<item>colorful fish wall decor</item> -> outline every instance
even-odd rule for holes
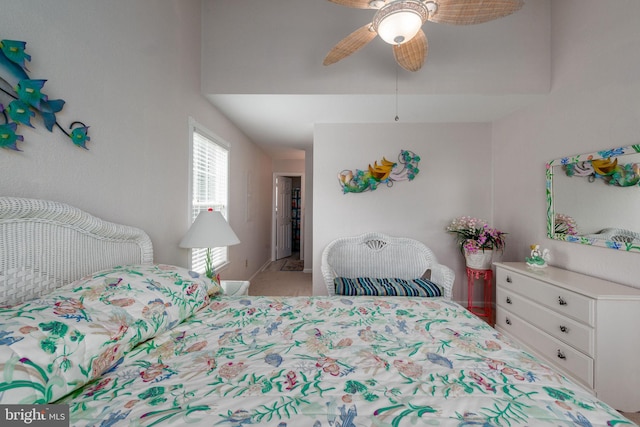
[[[342,187],[343,193],[359,193],[370,190],[375,190],[381,184],[386,184],[387,187],[392,187],[395,181],[413,180],[419,172],[418,164],[420,160],[419,156],[412,152],[407,150],[401,150],[397,162],[392,162],[383,157],[380,163],[376,160],[373,165],[369,164],[367,170],[344,170],[338,174],[338,179]]]
[[[66,130],[57,122],[56,113],[61,111],[65,103],[63,99],[56,99],[50,100],[42,90],[47,80],[43,79],[33,79],[29,77],[25,61],[31,61],[31,56],[25,52],[26,42],[13,40],[0,40],[0,114],[0,123],[4,117],[4,124],[0,124],[0,148],[22,151],[18,148],[18,142],[22,142],[25,138],[19,133],[19,126],[27,126],[34,128],[31,121],[38,113],[48,131],[53,132],[54,126],[64,133],[76,146],[87,149],[86,144],[91,139],[88,135],[88,126],[81,122],[75,120]]]

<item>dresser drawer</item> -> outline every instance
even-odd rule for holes
[[[591,389],[594,389],[594,364],[593,359],[576,350],[570,346],[554,338],[510,312],[501,307],[498,307],[496,319],[496,326],[518,341],[518,337],[525,337],[522,342],[526,341],[526,345],[538,355],[567,373],[575,379]]]
[[[544,305],[552,310],[574,319],[592,326],[595,324],[595,303],[593,299],[587,297],[576,293],[535,279],[518,273],[498,268],[496,276],[496,282],[498,286],[511,290],[518,293],[524,297],[540,303]],[[544,280],[543,272],[542,270],[540,280]]]
[[[592,357],[595,355],[595,333],[593,328],[589,326],[571,319],[531,301],[499,285],[496,292],[496,301],[498,305],[511,312],[516,314],[524,320],[535,325],[543,331],[568,344],[582,352]]]

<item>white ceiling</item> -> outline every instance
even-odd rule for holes
[[[396,97],[396,68],[390,47],[377,39],[360,51],[330,67],[320,65],[326,51],[342,37],[365,22],[367,18],[347,8],[319,0],[314,0],[312,15],[321,13],[340,29],[327,29],[326,25],[305,23],[308,36],[303,42],[310,46],[299,54],[284,42],[278,44],[276,32],[272,42],[279,48],[260,59],[254,52],[255,68],[243,66],[244,56],[235,56],[237,49],[229,40],[238,39],[231,33],[237,26],[223,27],[246,11],[234,0],[210,0],[203,4],[203,89],[212,103],[254,142],[262,147],[275,158],[302,158],[313,142],[313,127],[315,123],[394,123],[397,114],[401,123],[450,122],[491,122],[526,106],[548,93],[549,75],[533,71],[529,77],[525,70],[534,68],[530,63],[522,64],[523,73],[518,71],[518,52],[527,49],[539,55],[550,55],[546,41],[530,40],[537,24],[548,32],[549,0],[528,0],[523,9],[512,16],[488,23],[477,25],[470,31],[465,27],[427,23],[425,29],[430,43],[428,59],[424,67],[416,73],[402,72],[398,80]],[[261,46],[259,40],[264,40],[270,29],[283,27],[269,19],[252,22],[238,30],[249,40],[253,39],[252,48],[259,53],[273,47],[267,44]],[[310,7],[309,0],[273,0],[271,8],[262,12],[262,16],[279,7]],[[273,57],[291,61],[291,66],[273,71]],[[364,85],[363,71],[374,82]],[[230,38],[226,42],[221,39],[223,34]],[[497,68],[504,76],[495,76]],[[292,76],[282,75],[290,69]],[[258,7],[262,0],[253,0]],[[354,10],[363,14],[370,11]],[[523,83],[528,78],[533,84]],[[518,73],[517,79],[509,73]]]
[[[212,103],[253,141],[257,143],[276,158],[299,158],[300,153],[295,151],[309,149],[312,144],[314,123],[394,123],[396,115],[396,101],[394,95],[214,95],[208,96]],[[490,122],[498,118],[503,117],[535,101],[541,95],[505,95],[501,96],[481,95],[406,95],[398,98],[398,123],[453,122]]]

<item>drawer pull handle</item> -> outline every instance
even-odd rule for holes
[[[507,325],[511,325],[512,322],[511,321],[509,318],[506,318],[505,322]]]
[[[569,328],[563,325],[562,324],[559,328],[561,332],[566,333],[570,332],[569,331]]]
[[[563,306],[567,305],[567,301],[560,296],[559,295],[558,300],[559,305]]]
[[[512,301],[510,297],[506,297],[506,303],[508,304],[512,304]]]
[[[560,359],[565,360],[566,358],[566,356],[559,348],[557,352],[557,357]]]
[[[506,282],[508,283],[512,283],[512,280],[510,276],[507,276],[506,278]]]

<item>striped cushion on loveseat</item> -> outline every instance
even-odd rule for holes
[[[440,287],[431,281],[424,279],[419,279],[407,280],[395,278],[352,278],[338,277],[334,279],[335,291],[336,295],[360,296],[364,295],[371,296],[405,296],[428,297],[437,297],[442,296],[442,291]]]

